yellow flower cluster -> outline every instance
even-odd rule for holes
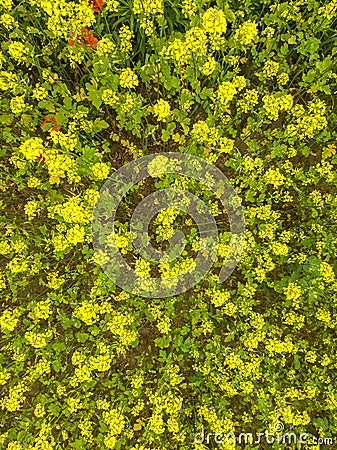
[[[107,354],[104,354],[89,358],[89,365],[91,370],[96,370],[102,372],[109,370],[111,366],[112,360],[112,358],[110,354],[106,353]]]
[[[285,181],[285,177],[281,173],[279,169],[280,168],[269,168],[264,175],[265,182],[268,184],[272,184],[275,188],[279,187],[283,185]]]
[[[118,10],[119,4],[118,0],[105,0],[105,9],[108,11],[113,12],[117,12]]]
[[[0,385],[5,385],[10,378],[11,376],[11,372],[6,369],[0,371]]]
[[[161,273],[163,280],[162,282],[164,286],[171,286],[172,281],[170,279],[187,273],[191,273],[195,270],[196,266],[195,260],[191,258],[187,258],[181,261],[176,261],[172,268],[169,263],[165,262],[160,262],[159,269]],[[168,279],[167,281],[164,279]]]
[[[256,39],[258,36],[258,28],[256,23],[257,22],[249,20],[240,25],[240,27],[235,31],[234,38],[234,39],[238,41],[244,46],[248,46],[252,44]]]
[[[290,338],[286,338],[284,342],[278,339],[269,339],[265,345],[266,350],[271,354],[273,355],[275,353],[280,353],[295,352],[295,348]]]
[[[217,144],[219,138],[219,134],[217,129],[213,127],[209,127],[207,123],[204,121],[200,120],[193,125],[191,133],[192,135],[198,142],[203,143],[207,143],[211,145],[216,145],[216,142]]]
[[[7,331],[12,332],[15,328],[19,319],[20,315],[20,313],[18,309],[14,309],[12,310],[6,309],[2,314],[0,317],[0,330],[3,332]]]
[[[4,26],[7,30],[11,30],[16,27],[18,26],[18,22],[16,21],[12,15],[5,13],[0,15],[0,24]]]
[[[202,56],[207,54],[207,37],[204,30],[198,27],[193,27],[186,32],[185,39],[185,52],[188,51],[192,54],[194,54]]]
[[[65,281],[64,277],[59,275],[59,273],[57,272],[52,272],[47,275],[47,279],[48,281],[47,286],[51,289],[52,289],[56,290],[60,288]]]
[[[258,104],[259,96],[259,95],[256,89],[250,89],[252,90],[248,90],[244,93],[243,98],[238,101],[238,106],[246,113],[251,110]]]
[[[122,25],[122,26],[119,31],[120,45],[120,51],[125,53],[133,51],[132,50],[132,46],[131,39],[132,39],[134,35],[131,31],[130,28],[126,25]]]
[[[144,29],[145,33],[147,36],[151,36],[154,32],[154,25],[153,20],[152,20],[147,17],[144,17],[139,20],[140,28],[143,29]]]
[[[156,234],[163,240],[169,239],[172,235],[174,230],[172,226],[180,211],[176,208],[171,207],[167,208],[161,210],[158,214],[154,222],[157,226],[156,227]]]
[[[17,76],[16,74],[12,72],[0,71],[0,90],[6,91],[9,90],[13,90],[17,85]]]
[[[147,167],[149,173],[151,177],[154,177],[159,176],[165,173],[167,168],[168,163],[168,159],[167,157],[162,155],[158,155],[151,161],[149,163]]]
[[[30,345],[37,349],[46,347],[47,343],[47,340],[52,337],[52,330],[48,330],[44,333],[30,332],[26,332],[25,335],[26,340],[28,341]]]
[[[118,101],[119,98],[117,92],[112,89],[105,89],[102,94],[102,102],[109,106],[111,106],[115,105]]]
[[[281,111],[288,111],[292,109],[293,103],[293,98],[291,94],[277,95],[273,94],[266,94],[263,98],[263,106],[269,119],[275,121],[277,120]]]
[[[158,321],[157,326],[158,330],[163,334],[167,334],[171,329],[171,321],[169,317],[165,316]]]
[[[81,320],[88,325],[91,325],[98,321],[99,317],[99,313],[100,309],[98,304],[87,300],[86,300],[82,302],[82,304],[77,307],[76,308],[73,313],[73,317],[75,317]]]
[[[28,139],[21,144],[19,149],[23,155],[24,155],[27,160],[32,161],[36,160],[38,156],[44,152],[44,147],[42,139],[37,137],[33,137]]]
[[[103,180],[107,178],[110,170],[109,166],[105,163],[101,162],[98,162],[91,166],[91,169],[93,174],[95,178],[99,180]]]
[[[321,16],[329,20],[331,20],[336,16],[337,10],[337,1],[335,0],[333,0],[331,1],[325,5],[319,8],[318,13]]]
[[[79,223],[86,224],[90,222],[92,213],[91,210],[87,210],[81,202],[80,198],[76,197],[73,197],[62,204],[56,205],[49,210],[51,215],[57,214],[61,216],[66,222],[71,223]]]
[[[59,153],[54,150],[49,149],[44,151],[43,155],[45,158],[45,163],[48,170],[50,183],[52,184],[56,183],[56,184],[60,183],[61,178],[65,178],[67,176],[69,183],[74,183],[80,181],[80,176],[78,175],[76,163],[74,159],[67,155]]]
[[[170,104],[165,100],[161,99],[157,101],[157,102],[153,107],[153,111],[154,113],[157,117],[159,121],[165,121],[166,118],[170,116],[171,112],[170,108]]]
[[[228,291],[221,290],[212,289],[214,290],[205,291],[209,294],[207,295],[210,295],[211,301],[214,305],[214,306],[218,307],[222,306],[228,302],[230,298],[230,292]]]
[[[201,18],[202,27],[206,32],[219,35],[226,32],[227,27],[227,23],[225,15],[223,11],[216,8],[210,7],[204,13]]]
[[[35,99],[39,100],[43,100],[47,98],[48,96],[48,90],[41,86],[37,84],[35,88],[33,89],[32,94]]]
[[[113,436],[117,436],[122,432],[125,427],[125,423],[126,424],[124,415],[116,409],[114,408],[113,408],[108,411],[104,411],[103,413],[103,417],[104,421],[107,425],[109,428],[109,434]]]
[[[71,35],[71,33],[81,35],[81,30],[84,28],[90,28],[95,22],[95,14],[89,2],[85,1],[76,2],[72,1],[60,0],[53,1],[49,0],[30,0],[32,4],[37,4],[48,16],[47,25],[48,29],[52,32],[55,37],[62,37],[68,39]]]
[[[326,262],[322,261],[319,268],[319,271],[323,279],[326,283],[333,283],[335,280],[335,276],[334,271],[331,265]]]
[[[9,390],[9,394],[0,400],[0,407],[1,409],[5,409],[10,412],[16,411],[20,409],[22,405],[26,398],[27,397],[23,394],[26,390],[26,386],[23,382],[19,382],[16,386],[10,388]]]
[[[12,41],[8,47],[8,52],[11,57],[12,58],[18,62],[22,62],[26,60],[26,57],[29,51],[25,46],[25,45],[18,41],[14,41],[13,43]]]
[[[185,17],[191,17],[195,15],[198,7],[196,1],[194,0],[183,0],[182,5],[182,12]]]
[[[15,114],[20,114],[25,110],[26,106],[23,96],[15,96],[17,97],[13,97],[10,102],[10,107],[11,111]]]
[[[11,10],[13,6],[13,0],[2,0],[1,3],[1,8],[7,10]]]
[[[37,320],[43,319],[47,319],[52,312],[51,307],[50,309],[51,299],[47,299],[39,302],[36,304],[33,310],[33,318]]]
[[[157,14],[157,13],[161,15],[164,11],[164,7],[163,2],[162,0],[134,0],[133,3],[133,12],[136,14],[143,14],[146,16]]]
[[[75,245],[79,243],[83,243],[85,239],[85,228],[79,225],[80,224],[75,224],[75,226],[67,231],[66,236],[67,241],[71,244]]]
[[[13,273],[20,273],[24,272],[28,270],[28,265],[27,261],[22,258],[18,257],[14,257],[8,264],[7,266],[9,270]]]
[[[138,78],[136,74],[130,68],[126,68],[121,71],[120,76],[120,85],[124,88],[132,88],[136,86],[138,86]]]
[[[299,104],[293,114],[296,118],[296,124],[288,124],[284,133],[288,136],[295,136],[299,139],[309,138],[313,138],[317,132],[322,130],[327,127],[328,122],[325,114],[326,110],[326,106],[324,101],[319,100],[308,102],[308,109],[307,114],[304,109]]]
[[[218,88],[217,96],[221,103],[226,104],[230,102],[234,97],[237,92],[237,90],[235,86],[232,82],[228,81],[221,83]]]
[[[148,277],[150,276],[151,266],[149,262],[141,258],[139,259],[137,259],[135,265],[135,272],[139,275],[143,277]]]
[[[187,51],[186,52],[186,47],[184,41],[180,39],[176,38],[167,46],[164,46],[161,52],[161,55],[166,56],[168,56],[173,59],[176,60],[177,63],[181,65],[186,64],[189,59],[189,55]]]
[[[115,43],[110,39],[105,36],[101,39],[100,39],[95,47],[95,50],[98,56],[102,57],[103,56],[111,55],[114,51],[116,47]]]
[[[208,76],[210,75],[216,70],[217,66],[217,62],[213,56],[208,56],[205,62],[200,68],[201,73],[206,76]]]
[[[201,28],[197,27],[193,27],[187,31],[185,35],[185,39],[174,39],[168,46],[164,46],[161,52],[162,55],[170,57],[174,59],[180,64],[186,64],[194,55],[201,56],[207,56],[207,37],[206,32]]]
[[[131,314],[126,315],[119,312],[114,312],[113,316],[108,323],[108,329],[114,334],[118,336],[122,345],[127,346],[131,345],[137,338],[138,336],[136,331],[130,329],[129,327],[133,322],[133,318]]]
[[[277,75],[279,70],[279,66],[280,66],[278,62],[270,60],[265,63],[263,69],[263,73],[266,78],[271,78]]]

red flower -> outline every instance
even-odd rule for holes
[[[104,0],[89,0],[88,4],[90,7],[91,5],[94,12],[99,13],[101,8],[102,8],[104,4]]]
[[[98,42],[98,40],[92,33],[91,34],[87,28],[84,28],[80,31],[82,31],[82,36],[77,35],[76,38],[76,42],[78,45],[82,45],[82,41],[87,48],[92,48],[96,46]],[[76,44],[75,43],[72,39],[68,39],[68,43],[72,46]]]
[[[45,119],[41,125],[41,128],[44,132],[44,126],[49,123],[53,123],[55,126],[49,129],[48,131],[59,131],[61,127],[57,123],[55,116],[48,118],[48,114]]]
[[[45,161],[45,159],[41,153],[37,158],[38,161],[44,163]]]

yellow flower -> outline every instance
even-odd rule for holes
[[[11,310],[8,309],[4,311],[0,317],[0,327],[1,331],[8,331],[12,332],[15,328],[19,319],[20,315],[19,309],[15,309]]]
[[[28,217],[30,219],[36,216],[37,210],[38,210],[39,202],[34,200],[30,200],[32,201],[29,201],[25,204],[24,209],[25,213]]]
[[[103,38],[99,40],[95,48],[95,50],[98,56],[103,56],[111,54],[114,51],[116,47],[114,42],[108,38],[107,37],[103,37]]]
[[[0,370],[0,385],[5,385],[10,378],[11,376],[10,372],[6,369],[2,370]]]
[[[38,403],[35,408],[34,411],[34,415],[39,418],[44,416],[45,414],[45,410],[44,405],[43,405],[39,403]]]
[[[182,5],[182,13],[183,13],[185,17],[190,17],[194,16],[196,12],[198,7],[195,0],[183,0]]]
[[[169,317],[165,316],[158,322],[157,327],[158,329],[161,333],[166,334],[171,330],[171,322]]]
[[[90,301],[86,300],[84,301],[83,301],[81,305],[77,307],[73,313],[73,317],[74,317],[78,318],[84,322],[88,325],[91,325],[98,321],[99,317],[99,305]]]
[[[137,259],[135,265],[135,272],[138,273],[136,274],[144,277],[148,277],[150,276],[151,266],[149,262],[143,259]]]
[[[129,68],[128,68],[121,70],[120,77],[120,85],[125,88],[132,88],[136,86],[138,86],[138,78],[136,74]]]
[[[166,118],[170,116],[171,112],[170,110],[170,106],[168,102],[162,99],[160,99],[153,107],[153,111],[154,113],[160,121],[165,121]]]
[[[335,276],[334,271],[331,265],[326,262],[321,262],[319,269],[319,271],[323,279],[326,283],[331,283],[335,281]]]
[[[1,0],[1,7],[4,9],[11,10],[13,6],[13,0]]]
[[[67,241],[71,244],[76,245],[76,244],[84,242],[85,236],[85,231],[84,227],[79,226],[79,224],[75,224],[75,226],[67,231],[66,236]]]
[[[164,11],[163,5],[163,1],[161,0],[134,0],[133,5],[133,12],[136,14],[140,14],[142,13],[147,16],[153,15],[157,13],[162,14]]]
[[[279,68],[279,63],[275,61],[270,61],[272,60],[265,62],[263,69],[263,73],[266,77],[267,78],[271,78],[277,75]]]
[[[168,159],[167,157],[162,155],[157,155],[154,159],[150,161],[147,167],[149,174],[153,177],[161,175],[165,173],[167,168]]]
[[[103,411],[103,416],[104,422],[108,425],[110,433],[112,436],[116,436],[120,434],[123,430],[125,426],[125,418],[123,414],[121,413],[116,409],[113,408],[108,411]]]
[[[25,45],[20,42],[11,42],[8,48],[8,51],[11,57],[19,62],[23,62],[26,58],[26,54],[28,53],[28,49],[25,46]]]
[[[92,172],[97,179],[100,180],[104,180],[108,177],[110,170],[109,166],[106,164],[102,162],[92,165],[91,168]]]
[[[215,70],[217,66],[217,62],[214,57],[210,56],[209,56],[206,61],[200,68],[201,73],[202,73],[206,76],[208,76],[212,74]]]
[[[232,100],[237,92],[237,90],[234,84],[233,83],[228,81],[229,82],[224,82],[219,85],[218,92],[218,98],[222,103],[226,104]]]
[[[33,137],[28,139],[21,144],[19,149],[23,154],[27,160],[32,161],[36,160],[38,156],[44,152],[44,148],[42,139],[37,137]]]
[[[8,30],[10,30],[18,26],[18,23],[17,23],[12,15],[5,13],[0,15],[0,23]]]
[[[47,344],[47,339],[48,339],[52,337],[52,331],[49,329],[46,333],[26,332],[24,336],[29,343],[31,345],[35,348],[39,349],[40,348],[44,348]]]
[[[203,15],[201,20],[203,29],[209,33],[215,33],[219,34],[226,33],[227,23],[224,12],[212,7],[207,9]]]
[[[129,27],[126,25],[122,25],[122,26],[119,31],[120,43],[120,48],[121,52],[129,52],[133,49],[132,48],[131,40],[134,35],[131,31]]]
[[[46,300],[45,300],[38,302],[34,308],[33,313],[34,318],[39,320],[40,319],[47,319],[51,313],[50,305],[51,301],[52,300],[48,299]]]
[[[11,111],[15,114],[19,114],[23,112],[24,111],[26,107],[25,103],[24,98],[23,96],[15,96],[17,97],[13,97],[10,102],[10,107]]]
[[[17,85],[17,75],[11,72],[1,71],[0,72],[0,90],[4,90],[5,91],[14,89]]]
[[[281,174],[279,169],[277,168],[275,169],[269,168],[264,175],[265,182],[268,184],[272,184],[275,188],[279,187],[283,185],[285,181],[285,177]]]
[[[105,0],[105,6],[106,10],[110,11],[111,12],[117,12],[118,10],[119,4],[118,0]]]
[[[245,46],[251,45],[256,39],[258,35],[258,28],[256,23],[257,22],[249,20],[240,25],[240,26],[236,31],[234,35],[235,40],[240,41],[241,44]]]

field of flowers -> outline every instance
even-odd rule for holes
[[[9,450],[76,449],[178,450],[215,448],[234,449],[337,448],[337,280],[336,275],[337,87],[337,1],[297,0],[278,2],[267,0],[45,0],[0,0],[0,133],[1,137],[0,222],[0,448]],[[154,265],[134,252],[129,220],[138,203],[153,191],[173,187],[192,192],[208,206],[219,230],[219,243],[213,268],[191,289],[166,298],[147,298],[122,288],[102,270],[101,261],[92,244],[91,214],[104,182],[118,169],[142,156],[170,152],[197,156],[221,170],[234,188],[242,204],[246,229],[243,253],[233,273],[222,284],[217,277],[229,247],[230,234],[227,217],[213,192],[202,184],[177,174],[154,175],[133,188],[118,208],[115,223],[117,248],[141,278],[157,276],[169,279],[189,266],[201,244],[195,221],[175,205],[158,212],[148,231],[154,247],[164,252],[174,229],[182,229],[188,244],[177,261]],[[276,439],[276,432],[306,434],[307,443],[286,444]],[[252,432],[254,440],[234,444],[234,439],[220,442],[206,433],[234,436]],[[265,432],[274,433],[273,441],[255,437]]]

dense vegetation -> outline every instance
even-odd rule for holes
[[[277,2],[257,0],[234,1],[184,0],[84,0],[0,0],[1,179],[0,260],[0,448],[11,450],[32,449],[198,449],[219,447],[214,438],[194,443],[195,433],[232,433],[291,432],[322,440],[337,435],[337,370],[336,187],[337,1],[308,0]],[[164,251],[173,229],[183,229],[188,243],[178,262],[154,266],[134,252],[128,223],[137,204],[151,192],[171,186],[193,192],[208,206],[218,226],[220,241],[214,266],[194,288],[169,298],[147,298],[121,289],[102,269],[92,245],[91,222],[93,208],[104,181],[126,163],[148,154],[174,152],[195,155],[218,167],[230,181],[242,203],[246,228],[244,251],[235,271],[221,284],[217,276],[227,252],[230,236],[227,217],[213,192],[201,184],[176,174],[150,178],[136,186],[121,204],[115,221],[118,248],[139,275],[145,278],[155,274],[166,278],[184,269],[200,246],[196,223],[177,207],[164,209],[153,219],[149,232],[154,246]],[[271,443],[265,441],[234,445],[224,440],[223,449],[336,448],[329,444],[314,445]]]

